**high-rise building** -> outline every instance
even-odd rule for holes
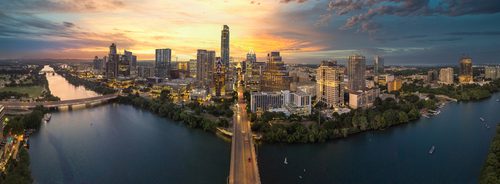
[[[454,74],[453,68],[449,67],[447,68],[442,68],[440,69],[439,78],[439,83],[446,84],[446,85],[450,85],[454,83],[453,72]]]
[[[357,55],[355,55],[349,56],[348,61],[348,66],[347,70],[348,76],[348,86],[349,90],[353,91],[364,90],[366,86],[365,78],[366,64],[366,60],[364,56],[355,54]]]
[[[113,44],[108,48],[110,49],[109,52],[106,64],[106,78],[109,79],[113,79],[118,77],[118,73],[119,61],[120,58],[118,54],[117,53],[117,49],[115,43],[111,43]]]
[[[331,107],[339,107],[344,106],[344,86],[345,88],[344,79],[344,68],[332,62],[327,61],[323,61],[316,71],[316,100],[321,101]]]
[[[197,50],[197,72],[196,76],[198,83],[202,86],[207,88],[211,87],[211,82],[213,78],[214,65],[215,59],[215,51],[209,51],[201,49]]]
[[[214,97],[220,97],[225,95],[225,88],[226,90],[225,83],[225,67],[223,63],[222,62],[221,58],[217,58],[217,61],[215,65],[215,71],[213,77],[213,81],[214,85],[213,89],[213,93],[212,93]]]
[[[197,60],[195,59],[190,59],[189,62],[189,73],[191,78],[196,78],[197,74]]]
[[[165,78],[170,78],[171,62],[171,49],[166,48],[164,49],[156,49],[155,58],[155,75],[156,77]]]
[[[472,60],[470,57],[464,56],[463,56],[460,61],[459,72],[459,82],[462,83],[472,83],[473,81],[473,73],[472,64]]]
[[[94,60],[93,61],[93,69],[95,73],[101,74],[103,70],[104,66],[104,62],[103,59],[99,59],[98,56],[95,56]]]
[[[127,71],[128,69],[129,76],[136,77],[137,73],[137,56],[133,55],[132,52],[126,50],[125,49],[124,54],[127,61],[128,67]]]
[[[154,77],[155,72],[155,68],[151,66],[139,66],[138,69],[138,76],[144,78]]]
[[[379,56],[375,56],[374,61],[374,68],[373,68],[375,76],[377,76],[384,73],[384,58],[383,58]]]
[[[249,63],[252,64],[256,62],[257,62],[257,60],[255,52],[251,51],[247,53],[246,58],[246,63],[249,64]]]
[[[221,59],[226,68],[229,68],[230,50],[230,35],[229,28],[226,24],[225,26],[224,24],[223,29],[221,32]]]
[[[279,52],[272,52],[268,54],[267,59],[267,65],[265,70],[263,73],[262,86],[261,90],[264,91],[272,91],[289,90],[291,81],[291,79],[289,76],[281,56]]]
[[[427,76],[428,82],[434,82],[438,80],[439,80],[439,75],[437,71],[438,70],[429,70]]]
[[[488,79],[494,79],[492,80],[499,79],[500,77],[500,66],[488,66],[486,67],[485,68],[485,78]]]

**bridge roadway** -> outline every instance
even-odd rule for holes
[[[230,174],[228,179],[229,184],[260,184],[260,178],[257,163],[257,159],[251,130],[250,123],[247,117],[246,105],[243,95],[243,86],[238,83],[238,102],[235,106],[236,111],[233,118],[233,133],[232,140],[231,157]]]
[[[116,98],[119,94],[108,94],[110,95],[105,95],[94,97],[78,99],[66,100],[60,101],[56,101],[34,102],[16,102],[4,101],[0,101],[0,105],[2,105],[7,109],[31,109],[36,107],[37,106],[42,106],[48,108],[58,107],[65,106],[69,106],[95,103],[105,101]]]

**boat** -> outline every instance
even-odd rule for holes
[[[479,118],[483,123],[485,120],[485,119],[481,117]]]
[[[496,102],[500,102],[500,99],[496,99]]]
[[[433,153],[435,149],[435,146],[433,145],[429,151],[428,153],[430,154],[434,154]]]
[[[47,113],[47,115],[46,113],[42,119],[43,121],[47,123],[48,122],[49,122],[51,118],[51,114],[49,113]]]
[[[288,164],[287,159],[285,156],[284,163],[284,164]]]

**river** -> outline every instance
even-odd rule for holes
[[[42,126],[41,130],[32,136],[30,152],[32,173],[37,183],[225,183],[229,172],[230,150],[231,144],[210,133],[190,129],[180,124],[128,105],[108,104],[90,108],[72,111],[53,113],[52,120]],[[260,175],[263,183],[462,183],[476,183],[493,135],[496,123],[500,121],[500,103],[494,102],[500,95],[496,94],[492,98],[478,102],[448,104],[438,116],[428,119],[424,118],[413,123],[379,131],[359,134],[351,137],[319,144],[262,144],[257,147]],[[484,117],[491,128],[487,130],[478,117]],[[436,147],[434,154],[427,154],[432,144]],[[282,163],[286,156],[288,161],[287,165]]]
[[[77,87],[68,83],[66,79],[60,75],[56,73],[47,73],[46,77],[48,81],[50,90],[53,95],[58,97],[62,100],[69,100],[73,99],[86,98],[98,96],[98,94],[92,91],[88,90],[86,90],[83,86],[79,86]],[[53,72],[54,70],[53,68],[46,64],[42,70],[43,71]]]

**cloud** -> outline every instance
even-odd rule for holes
[[[307,1],[308,0],[282,0],[279,2],[284,3],[295,2],[299,3],[303,3]]]
[[[465,36],[491,36],[500,35],[500,31],[476,31],[478,32],[473,31],[471,32],[455,32],[445,33],[448,35]]]
[[[327,8],[328,12],[320,17],[318,21],[318,25],[323,25],[327,22],[329,22],[333,14],[338,15],[351,15],[341,28],[344,29],[351,29],[357,27],[359,31],[372,33],[377,31],[381,27],[373,21],[375,17],[387,15],[402,17],[413,16],[429,16],[438,15],[455,17],[453,16],[484,14],[491,14],[500,12],[500,1],[484,0],[439,0],[436,6],[429,0],[330,0]],[[362,12],[360,14],[352,15],[358,12]]]
[[[125,2],[118,0],[21,0],[9,1],[0,1],[0,6],[6,11],[12,10],[16,12],[47,12],[45,11],[54,12],[74,12],[97,11],[105,10],[108,11],[112,11],[121,8],[125,6]]]
[[[63,25],[66,27],[71,28],[75,26],[75,24],[70,22],[63,22]]]

